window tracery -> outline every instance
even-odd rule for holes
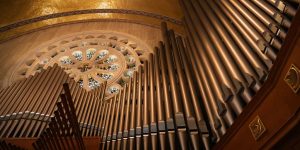
[[[150,51],[135,41],[123,35],[108,33],[97,33],[93,34],[89,33],[90,34],[80,34],[57,41],[47,46],[45,46],[36,51],[35,56],[23,62],[23,64],[15,76],[26,78],[50,66],[57,64],[66,70],[64,71],[79,84],[79,86],[84,88],[87,90],[92,90],[96,88],[105,81],[107,81],[107,85],[106,96],[109,97],[121,90],[123,85],[128,82],[128,78],[132,77],[133,73],[137,68],[137,66],[142,65],[140,60],[146,58]]]

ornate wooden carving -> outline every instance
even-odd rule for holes
[[[259,116],[258,116],[256,117],[255,117],[251,123],[250,122],[249,127],[253,136],[256,139],[254,140],[258,140],[266,131],[266,129],[264,125]]]

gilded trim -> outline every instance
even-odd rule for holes
[[[8,37],[0,38],[0,44],[5,42],[19,37],[28,34],[39,31],[54,27],[57,27],[65,25],[81,23],[94,22],[119,22],[128,23],[132,23],[136,24],[150,27],[158,29],[160,29],[160,26],[144,23],[139,21],[124,19],[89,19],[85,20],[80,20],[65,22],[58,23],[50,25],[48,25],[41,27],[33,29],[20,33],[16,34],[13,36]]]
[[[300,69],[298,68],[293,64],[292,64],[289,69],[284,79],[286,83],[287,83],[294,93],[297,93],[299,91],[300,87]]]
[[[33,23],[45,20],[50,19],[67,16],[77,15],[84,14],[103,13],[115,13],[128,14],[139,15],[153,18],[163,20],[161,21],[166,21],[171,22],[178,25],[181,25],[182,23],[181,21],[170,17],[157,14],[143,11],[136,10],[116,9],[88,9],[86,10],[81,10],[65,12],[58,13],[42,16],[30,19],[28,19],[14,23],[4,26],[0,28],[0,32],[4,32],[18,27]]]
[[[266,128],[261,120],[259,116],[256,116],[251,122],[249,125],[249,127],[253,136],[256,141],[266,132]]]

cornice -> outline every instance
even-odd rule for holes
[[[50,25],[45,25],[47,26],[40,27],[33,29],[17,34],[16,34],[13,36],[7,37],[3,39],[0,39],[0,44],[5,42],[19,37],[22,36],[35,32],[43,30],[54,27],[57,27],[65,25],[81,23],[96,22],[116,22],[131,23],[146,26],[153,28],[160,29],[160,26],[146,23],[139,21],[135,20],[121,19],[111,19],[107,18],[109,19],[90,19],[80,20],[64,22],[54,24]],[[9,30],[5,30],[8,31],[9,33]],[[0,32],[1,34],[1,30]]]
[[[173,23],[177,25],[181,25],[182,23],[181,21],[170,17],[150,12],[141,11],[137,10],[117,9],[88,9],[84,10],[80,10],[65,12],[51,14],[33,18],[24,20],[10,24],[0,27],[0,32],[3,32],[19,27],[33,23],[49,19],[57,18],[61,17],[77,15],[86,14],[105,13],[113,13],[128,14],[144,16],[153,18]]]

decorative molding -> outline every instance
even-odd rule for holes
[[[256,141],[266,132],[266,129],[264,125],[259,116],[256,116],[249,125],[250,130],[253,136]]]
[[[84,14],[105,13],[113,13],[128,14],[139,15],[153,18],[163,20],[161,21],[166,21],[171,22],[178,25],[181,25],[182,23],[181,21],[170,17],[153,13],[142,11],[136,10],[116,9],[89,9],[85,10],[80,10],[65,12],[51,14],[38,17],[24,20],[17,22],[1,27],[0,28],[0,32],[4,32],[18,27],[33,23],[45,20],[50,19],[67,16],[77,15]]]
[[[293,64],[292,64],[289,69],[284,79],[285,81],[293,91],[295,93],[297,93],[299,91],[300,87],[300,69],[298,68]]]
[[[72,24],[84,23],[91,22],[114,22],[131,23],[141,25],[157,29],[160,29],[160,26],[144,23],[139,21],[123,19],[88,19],[86,20],[81,20],[66,22],[59,23],[50,25],[45,25],[47,26],[40,27],[33,29],[20,33],[18,33],[12,36],[3,38],[4,39],[0,39],[0,44],[5,42],[19,37],[28,34],[39,31],[47,29],[54,27],[57,27]],[[182,34],[176,33],[177,34],[181,35]]]

